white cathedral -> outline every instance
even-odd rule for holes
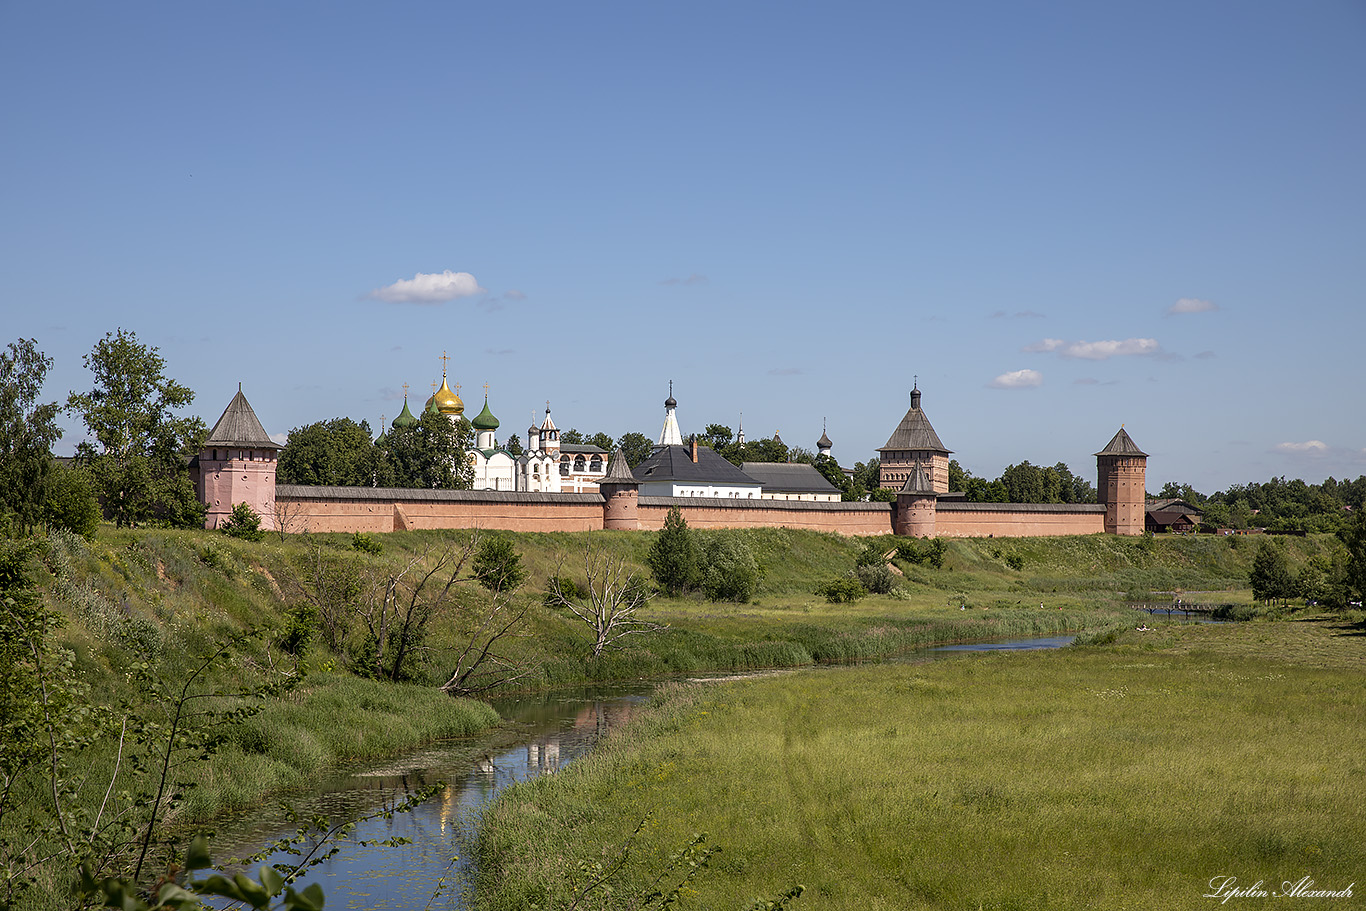
[[[476,445],[466,454],[473,469],[472,489],[535,492],[597,492],[599,482],[605,475],[610,454],[597,446],[582,444],[561,444],[559,431],[552,419],[548,401],[543,422],[538,427],[534,420],[528,429],[525,450],[517,456],[498,446],[495,434],[501,424],[490,410],[486,383],[483,410],[469,422],[476,433]],[[443,415],[456,422],[464,418],[465,406],[457,391],[450,389],[445,371],[443,355],[443,374],[440,388],[435,390],[425,405],[426,410]],[[409,409],[405,391],[404,409],[392,423],[392,427],[413,426],[419,421]]]

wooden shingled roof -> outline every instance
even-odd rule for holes
[[[1147,457],[1148,454],[1139,449],[1122,426],[1106,447],[1099,452],[1095,453],[1096,456],[1115,455],[1122,455]]]
[[[207,446],[240,446],[261,449],[283,449],[280,445],[272,441],[243,394],[239,382],[239,389],[213,428],[205,444]]]
[[[879,452],[890,450],[913,450],[930,451],[945,455],[953,452],[945,448],[920,406],[921,393],[916,389],[911,394],[912,402],[911,406],[884,446],[880,448]]]

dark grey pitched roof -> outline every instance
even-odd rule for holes
[[[791,511],[797,513],[821,512],[830,513],[889,513],[893,504],[882,502],[801,501],[766,499],[739,499],[724,497],[687,497],[639,496],[639,507],[703,506],[712,509],[783,511]]]
[[[1163,499],[1150,499],[1145,501],[1145,510],[1151,514],[1164,513],[1181,514],[1197,516],[1203,516],[1203,511],[1186,500],[1178,498],[1167,498]]]
[[[622,450],[618,448],[614,454],[605,475],[599,483],[604,484],[610,484],[614,483],[635,484],[636,482]]]
[[[247,446],[258,448],[282,449],[280,445],[271,440],[243,394],[239,383],[239,389],[215,425],[206,442],[205,446]]]
[[[1148,456],[1133,441],[1122,427],[1104,449],[1094,454],[1097,456],[1108,455],[1121,455]]]
[[[913,394],[913,403],[884,446],[877,451],[894,450],[926,450],[948,455],[952,451],[945,448],[919,405],[919,394]]]
[[[590,455],[597,454],[607,455],[608,451],[597,446],[588,444],[566,444],[562,443],[559,450],[563,453],[580,454]]]
[[[828,494],[840,492],[811,465],[804,463],[780,463],[746,462],[741,464],[741,471],[762,484],[765,490],[800,493],[814,493]]]
[[[697,483],[744,485],[758,485],[758,481],[746,474],[708,447],[698,445],[698,463],[692,463],[689,446],[675,444],[656,447],[651,456],[637,466],[632,473],[639,483],[670,481]]]

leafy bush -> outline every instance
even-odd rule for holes
[[[383,553],[383,545],[372,534],[361,532],[354,532],[350,546],[355,550],[377,556]]]
[[[276,641],[280,648],[291,655],[302,656],[316,632],[320,612],[315,606],[308,604],[301,604],[290,608],[286,612],[286,626]]]
[[[261,518],[245,501],[234,505],[230,518],[218,527],[220,531],[232,537],[254,542],[263,540],[265,532],[260,528]]]
[[[516,589],[525,579],[527,574],[510,538],[495,535],[485,538],[480,544],[472,565],[473,575],[484,587],[495,593]]]
[[[828,603],[850,603],[858,601],[867,595],[867,591],[858,580],[850,578],[842,578],[828,581],[816,589],[815,593],[824,596]]]
[[[80,469],[54,464],[48,478],[42,514],[46,527],[63,529],[93,540],[100,518],[100,511],[94,488],[88,475]]]
[[[856,569],[856,575],[859,581],[868,592],[884,595],[889,594],[896,588],[896,576],[884,562],[872,565],[859,565]]]
[[[1025,564],[1024,557],[1017,553],[1009,553],[1004,558],[1005,565],[1016,571],[1022,570]]]
[[[885,565],[886,561],[884,548],[876,540],[867,542],[856,558],[856,567]]]
[[[709,600],[745,603],[751,600],[757,587],[760,573],[758,565],[746,543],[734,534],[720,534],[711,538],[706,547],[705,566],[702,572],[701,587]]]
[[[544,602],[547,607],[555,607],[560,606],[560,599],[557,594],[568,600],[577,600],[587,597],[588,592],[573,579],[565,576],[556,576],[548,580]]]
[[[937,538],[930,539],[922,542],[913,538],[899,538],[897,545],[899,556],[908,562],[915,565],[927,564],[935,568],[942,568],[943,562],[947,549],[947,545],[944,540]],[[1001,553],[1000,548],[992,548],[993,556],[999,558]]]

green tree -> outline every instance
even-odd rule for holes
[[[0,520],[11,515],[21,534],[31,529],[39,522],[45,498],[45,486],[52,464],[51,447],[63,432],[54,423],[60,407],[55,403],[41,404],[37,401],[52,360],[39,351],[33,339],[18,339],[0,353]]]
[[[657,583],[669,596],[677,596],[694,588],[699,580],[699,549],[693,533],[689,528],[678,507],[672,507],[666,517],[663,527],[652,543],[647,555],[647,562]]]
[[[1295,579],[1290,570],[1285,554],[1281,548],[1269,541],[1263,540],[1255,556],[1250,573],[1250,581],[1254,598],[1259,601],[1286,601],[1297,595]]]
[[[346,416],[293,428],[279,455],[277,477],[279,484],[333,486],[372,486],[376,483],[379,466],[379,454],[373,442],[371,428],[365,420],[358,423]]]
[[[585,438],[582,432],[574,428],[569,428],[571,429],[561,432],[560,439],[561,444],[581,445],[585,443]]]
[[[614,450],[616,445],[610,436],[602,432],[598,432],[587,438],[586,443],[597,447],[609,453]]]
[[[733,533],[714,534],[707,542],[701,575],[701,588],[709,600],[745,603],[752,599],[759,581],[760,569],[750,549],[743,540]]]
[[[618,442],[618,446],[622,451],[627,461],[628,466],[634,469],[651,455],[655,447],[645,435],[637,432],[629,432],[622,435]]]
[[[517,434],[513,434],[508,438],[503,447],[507,452],[515,457],[523,454],[524,448]]]
[[[1336,533],[1347,549],[1347,558],[1343,575],[1345,584],[1356,601],[1361,602],[1366,599],[1366,503],[1356,508],[1352,519]]]
[[[97,530],[100,514],[94,487],[86,471],[78,466],[55,463],[48,478],[42,513],[43,524],[50,529],[64,529],[87,538],[93,538]]]
[[[165,376],[165,362],[156,348],[141,344],[134,333],[121,328],[105,336],[83,360],[96,379],[92,391],[69,394],[66,410],[80,415],[100,449],[83,442],[78,449],[79,458],[90,465],[94,483],[101,496],[106,514],[121,526],[134,526],[155,518],[177,526],[193,527],[203,523],[203,508],[196,497],[186,464],[188,459],[199,452],[208,430],[198,417],[177,417],[174,412],[191,404],[195,395],[190,389]]]
[[[708,424],[698,442],[709,447],[718,452],[722,452],[732,445],[733,431],[729,426],[717,424]]]
[[[260,528],[261,518],[247,502],[240,502],[235,504],[229,518],[219,526],[219,530],[226,535],[248,541],[259,542],[264,538],[265,532]]]
[[[813,465],[818,472],[842,494],[846,493],[851,488],[851,481],[833,457],[826,455],[817,456]]]
[[[495,535],[486,538],[480,543],[472,564],[472,574],[484,587],[496,594],[517,588],[525,580],[527,573],[511,540],[504,536]]]
[[[473,468],[466,455],[473,442],[473,432],[470,423],[462,417],[454,423],[445,415],[425,410],[416,426],[391,428],[378,446],[381,455],[378,474],[380,486],[437,489],[469,489],[473,482]]]
[[[954,459],[949,461],[948,470],[948,480],[949,490],[955,492],[966,491],[969,479],[973,477],[970,471],[963,468],[957,460]]]

